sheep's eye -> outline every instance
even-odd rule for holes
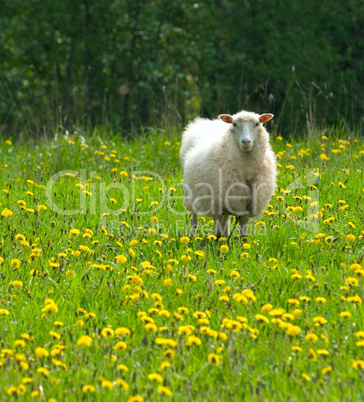
[[[234,122],[232,123],[233,127],[237,127],[237,124]]]
[[[259,125],[259,123],[257,123],[256,122],[255,127],[258,127]]]

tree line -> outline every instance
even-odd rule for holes
[[[105,126],[126,132],[134,127],[155,125],[159,126],[181,124],[198,115],[212,117],[222,113],[233,113],[243,108],[260,112],[275,113],[275,125],[284,132],[315,126],[328,125],[344,122],[352,127],[363,123],[364,90],[364,1],[300,0],[183,0],[41,0],[3,0],[0,22],[0,133],[16,134],[26,130],[35,135],[53,130],[57,127]]]

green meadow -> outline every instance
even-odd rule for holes
[[[0,400],[89,401],[145,401],[338,400],[361,400],[364,394],[364,260],[364,163],[364,145],[359,133],[339,128],[309,132],[306,136],[284,139],[274,132],[271,136],[279,171],[277,188],[269,206],[261,217],[251,222],[249,238],[243,243],[236,230],[229,241],[222,239],[216,244],[213,234],[213,221],[208,217],[200,217],[200,228],[195,238],[189,235],[189,218],[182,205],[182,171],[179,160],[181,130],[150,130],[128,138],[101,132],[60,132],[50,139],[17,142],[2,138],[0,144]]]

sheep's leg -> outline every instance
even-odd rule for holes
[[[245,215],[238,217],[239,221],[240,229],[240,236],[241,238],[248,237],[248,227],[249,217]]]
[[[198,229],[198,214],[192,213],[191,219],[191,223],[190,234],[191,237],[195,235]]]
[[[220,237],[224,237],[228,238],[229,234],[229,215],[222,215],[214,218],[214,235],[219,239]]]

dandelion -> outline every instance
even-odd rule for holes
[[[326,303],[327,300],[323,297],[316,297],[316,299],[315,299],[317,303],[322,303],[322,304]]]
[[[129,370],[127,366],[123,364],[119,364],[117,367],[117,369],[124,372],[128,372]]]
[[[79,346],[85,346],[90,347],[92,342],[92,341],[91,337],[87,335],[83,335],[78,339],[77,344]]]
[[[190,240],[189,237],[185,236],[184,236],[182,237],[181,237],[180,241],[182,245],[186,245],[188,244]]]
[[[222,254],[227,254],[229,251],[229,247],[226,245],[222,245],[220,248],[220,250]]]
[[[330,373],[331,371],[332,373],[332,367],[327,367],[323,369],[321,370],[323,371],[321,371],[323,375],[326,375]]]
[[[35,353],[37,357],[42,358],[47,357],[49,356],[49,352],[44,348],[42,347],[38,347],[35,349]]]
[[[103,380],[101,383],[101,387],[107,389],[111,389],[113,388],[113,384],[112,382],[107,380]]]
[[[42,312],[47,313],[58,313],[58,311],[59,311],[57,306],[52,300],[52,303],[47,303],[45,307],[41,309]]]
[[[294,336],[299,335],[301,331],[299,327],[297,326],[293,326],[293,325],[289,327],[288,327],[286,331],[286,333],[290,336]]]
[[[1,216],[6,218],[12,216],[13,214],[14,213],[10,210],[6,208],[1,212]]]
[[[12,261],[11,259],[10,266],[14,269],[18,269],[20,267],[21,263],[19,259],[13,259]]]
[[[19,280],[14,280],[16,281],[13,281],[9,283],[9,287],[16,287],[20,288],[23,287],[23,282]]]
[[[167,396],[171,396],[173,395],[172,391],[168,388],[164,386],[160,385],[159,387],[158,385],[157,391],[162,395]]]
[[[117,263],[120,264],[122,264],[126,262],[127,260],[127,258],[123,255],[117,255],[115,258]]]
[[[267,324],[269,323],[269,319],[265,316],[261,314],[256,314],[255,317],[256,320],[262,322],[266,323]]]
[[[201,339],[193,335],[192,335],[187,338],[186,346],[191,346],[195,345],[196,346],[200,346],[202,343]]]
[[[62,336],[58,333],[54,331],[49,331],[49,333],[52,337],[56,339],[60,339],[61,337]]]
[[[85,384],[84,386],[83,384],[82,391],[85,395],[86,394],[95,392],[95,388],[94,386],[89,384]]]
[[[129,385],[122,379],[117,379],[115,382],[116,385],[121,389],[127,391],[129,389]]]
[[[202,250],[198,250],[196,251],[195,252],[195,253],[198,257],[202,259],[203,257],[204,259],[204,252]]]
[[[49,373],[48,369],[45,368],[45,367],[41,367],[36,370],[39,374],[40,374],[46,377],[50,376],[49,375]]]
[[[113,338],[114,336],[114,332],[111,328],[105,327],[107,328],[103,328],[101,332],[101,336],[104,338]]]
[[[348,234],[347,236],[346,234],[346,239],[350,242],[354,242],[356,239],[354,235],[350,234]]]
[[[305,381],[311,381],[311,378],[306,373],[302,373],[301,376]]]
[[[158,345],[164,345],[175,348],[176,347],[178,346],[178,342],[174,341],[173,339],[163,338],[155,338],[155,343]]]
[[[314,317],[313,320],[316,324],[317,325],[323,325],[327,323],[328,322],[324,317],[320,317],[320,316],[318,317]]]
[[[71,237],[75,237],[80,234],[80,230],[76,229],[71,229],[69,235]]]
[[[128,402],[143,402],[144,400],[144,398],[142,396],[138,395],[134,396],[130,396],[127,401]]]
[[[308,333],[307,335],[306,333],[305,340],[308,342],[316,343],[318,340],[318,336],[316,334],[312,333]]]
[[[163,382],[163,378],[160,374],[156,373],[150,373],[152,374],[148,374],[148,379],[151,381],[153,381],[161,383]]]
[[[355,296],[351,296],[347,298],[347,300],[348,302],[361,305],[362,303],[362,298],[361,300],[360,296],[356,295]]]
[[[354,263],[350,265],[350,269],[355,272],[361,269],[361,265],[357,263]]]
[[[357,278],[352,277],[348,277],[345,281],[346,286],[347,285],[354,286],[354,287],[359,286],[359,283]]]
[[[171,286],[172,282],[172,279],[170,278],[168,278],[163,281],[164,286],[169,287],[167,286]]]
[[[216,366],[220,365],[221,361],[221,356],[217,354],[211,353],[209,355],[208,353],[207,359],[210,364],[214,366]]]
[[[352,363],[352,367],[355,369],[364,369],[364,360],[354,360],[353,358]]]
[[[17,395],[17,388],[16,386],[12,386],[6,389],[8,390],[6,391],[8,395],[12,396],[13,395]]]
[[[285,312],[286,311],[282,308],[276,308],[278,309],[274,309],[270,311],[269,310],[269,315],[274,316],[274,317],[283,315]]]

